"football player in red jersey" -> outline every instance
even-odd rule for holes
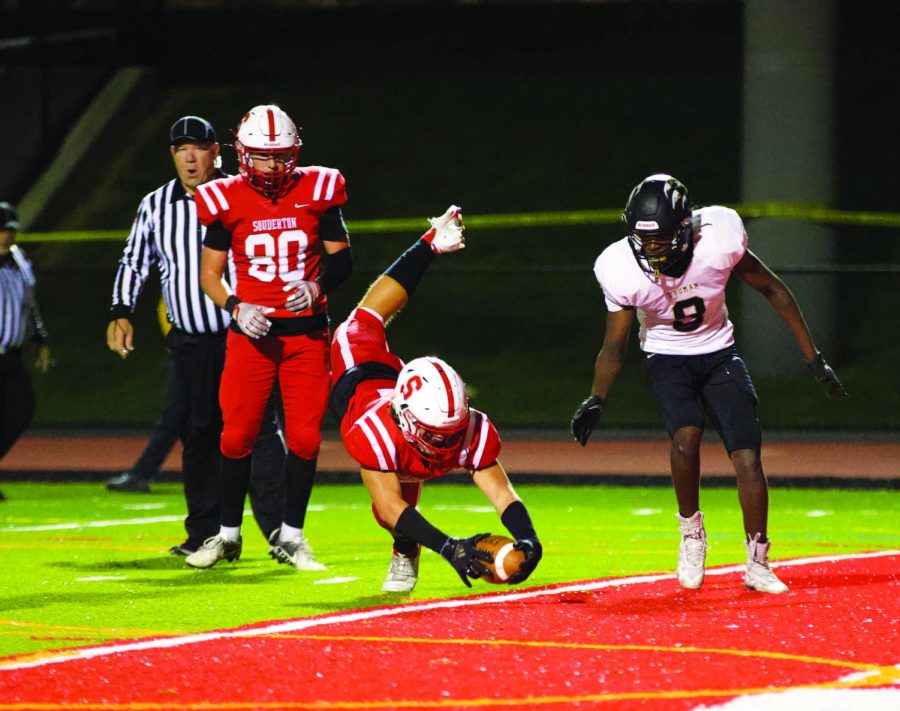
[[[460,208],[452,205],[442,217],[431,220],[432,227],[373,283],[358,306],[336,330],[331,349],[333,387],[329,406],[340,424],[341,435],[348,453],[361,465],[361,477],[371,497],[376,520],[394,536],[392,560],[382,590],[389,592],[411,592],[418,579],[420,545],[428,547],[447,559],[465,584],[487,572],[481,561],[490,556],[475,547],[485,534],[462,539],[452,538],[429,523],[416,509],[423,482],[458,468],[466,469],[500,516],[526,558],[511,583],[524,581],[537,565],[543,552],[529,515],[499,462],[500,437],[487,415],[469,406],[464,383],[453,368],[435,356],[418,357],[406,364],[388,348],[384,325],[404,306],[436,254],[456,251],[464,247]]]
[[[198,190],[198,217],[207,228],[201,260],[201,284],[208,297],[233,315],[220,391],[224,425],[221,438],[222,466],[221,530],[185,561],[194,568],[209,568],[222,559],[235,561],[241,554],[240,530],[250,473],[250,455],[271,389],[278,378],[284,403],[287,456],[285,464],[285,502],[283,524],[270,538],[270,554],[277,560],[303,570],[322,570],[302,533],[321,440],[320,428],[329,395],[327,293],[345,280],[352,272],[352,257],[341,208],[347,200],[344,178],[337,169],[318,166],[297,167],[300,141],[295,124],[278,105],[260,105],[247,112],[235,133],[240,175],[203,184]],[[236,291],[232,293],[222,278],[231,249],[236,273]],[[323,267],[321,260],[323,249],[328,256]]]

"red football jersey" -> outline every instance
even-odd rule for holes
[[[198,187],[196,201],[198,217],[207,228],[218,220],[231,235],[231,247],[237,278],[235,293],[242,301],[275,308],[269,316],[277,318],[305,317],[327,311],[327,298],[323,295],[308,311],[294,314],[285,308],[287,293],[283,290],[285,285],[296,280],[313,280],[320,275],[321,243],[319,232],[320,219],[327,209],[344,205],[347,200],[345,179],[337,169],[318,166],[295,168],[299,180],[287,195],[274,202],[254,190],[241,175],[204,183]]]
[[[470,420],[465,436],[451,459],[445,463],[437,464],[424,460],[414,446],[407,441],[390,414],[390,389],[370,387],[385,381],[365,381],[357,387],[349,412],[359,411],[367,404],[364,414],[355,420],[345,417],[342,423],[342,439],[349,454],[364,468],[379,471],[392,471],[397,473],[401,481],[433,479],[459,467],[472,471],[487,468],[497,461],[500,450],[500,437],[495,427],[484,413],[474,409],[470,409]],[[359,402],[367,397],[368,402]]]
[[[364,307],[358,307],[352,311],[346,320],[336,329],[331,347],[332,382],[336,383],[347,370],[364,363],[379,363],[394,368],[398,373],[404,366],[403,359],[391,352],[386,338],[384,322],[378,314]]]

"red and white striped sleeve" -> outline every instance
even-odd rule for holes
[[[393,424],[385,421],[387,404],[385,400],[379,401],[354,423],[344,436],[344,443],[348,452],[363,468],[380,471],[398,471],[398,453],[392,437]]]

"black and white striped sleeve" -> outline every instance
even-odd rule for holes
[[[159,190],[148,195],[142,200],[119,262],[113,288],[111,313],[111,318],[129,318],[146,281],[151,266],[156,260],[156,254],[153,242],[153,227],[154,213],[162,196]]]

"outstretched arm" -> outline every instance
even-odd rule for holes
[[[628,339],[635,312],[633,308],[626,308],[621,310],[608,312],[604,341],[596,360],[591,395],[580,404],[571,420],[571,431],[576,441],[585,446],[602,413],[611,388],[621,369],[627,347]]]
[[[733,273],[748,285],[763,296],[786,325],[800,348],[807,362],[814,360],[817,352],[811,332],[792,293],[780,278],[775,275],[752,251],[748,250],[735,267]]]
[[[534,528],[526,507],[516,493],[503,468],[499,461],[491,466],[473,473],[474,481],[494,507],[500,517],[503,524],[516,540],[514,548],[523,552],[526,557],[516,575],[508,580],[512,584],[523,582],[535,570],[542,557],[542,547]]]
[[[829,397],[846,395],[844,388],[834,371],[816,347],[810,330],[801,312],[798,302],[786,285],[754,254],[749,249],[735,267],[733,273],[757,292],[762,294],[788,328],[803,354],[810,372],[815,379],[823,385]]]
[[[464,227],[462,223],[461,207],[451,206],[442,216],[430,220],[431,228],[396,260],[370,287],[358,305],[378,313],[386,322],[403,308],[433,260],[435,254],[457,251],[465,247]]]
[[[515,501],[520,501],[501,463],[497,462],[489,467],[473,472],[473,479],[475,483],[494,507],[498,515],[502,515],[508,506]]]
[[[403,501],[398,477],[396,473],[370,470],[362,468],[361,477],[370,495],[379,518],[397,533],[418,543],[438,553],[448,561],[466,585],[471,588],[470,578],[479,578],[488,571],[480,561],[490,559],[490,554],[476,548],[477,541],[490,534],[479,534],[470,538],[458,539],[450,537],[427,521],[415,508]]]
[[[605,401],[621,369],[624,359],[635,312],[631,307],[621,310],[608,312],[603,344],[595,362],[595,369],[592,387],[592,394],[601,398]]]

